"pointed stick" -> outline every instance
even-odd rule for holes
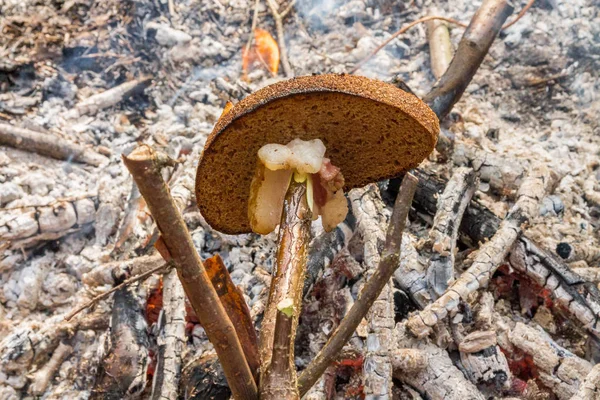
[[[123,156],[124,163],[132,175],[151,212],[174,263],[185,291],[209,339],[214,346],[235,399],[254,400],[258,398],[258,390],[235,330],[208,276],[181,215],[161,174],[161,167],[172,164],[167,158],[158,154],[148,146],[144,145],[137,148],[128,156]]]

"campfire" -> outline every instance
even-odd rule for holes
[[[597,6],[566,2],[486,0],[479,2],[300,1],[110,2],[69,1],[7,2],[0,4],[0,290],[0,399],[301,399],[600,399],[600,215],[599,130]]]

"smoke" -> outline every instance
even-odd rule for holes
[[[296,3],[295,7],[297,12],[303,19],[306,24],[311,28],[321,30],[327,30],[329,23],[327,22],[335,17],[337,8],[342,2],[338,0],[301,0]]]

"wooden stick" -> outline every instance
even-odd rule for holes
[[[260,343],[261,364],[260,398],[264,400],[273,399],[285,399],[298,398],[294,357],[294,343],[301,306],[306,265],[307,249],[310,238],[310,227],[312,220],[306,197],[306,183],[297,183],[293,178],[285,199],[284,208],[279,231],[279,245],[276,266],[271,283],[269,298],[262,323]],[[291,316],[281,316],[282,312],[278,309],[284,300],[290,302]]]
[[[253,16],[251,26],[251,28],[248,40],[244,49],[244,54],[249,54],[250,49],[254,38],[254,32],[256,28],[258,19],[258,11],[260,3],[260,0],[255,0],[255,3],[253,12]]]
[[[433,74],[436,79],[439,79],[446,71],[451,62],[453,55],[453,50],[447,25],[442,21],[435,19],[426,22],[430,54],[431,66]]]
[[[163,307],[159,317],[160,331],[157,337],[158,349],[156,353],[156,364],[150,400],[174,399],[177,397],[182,370],[183,354],[186,344],[186,335],[185,330],[186,324],[185,293],[175,270],[171,269],[163,278]]]
[[[513,11],[513,7],[505,0],[484,0],[482,4],[472,19],[463,36],[453,59],[448,69],[435,86],[423,99],[433,110],[440,120],[447,115],[452,107],[460,98],[487,54],[492,43],[500,31],[504,22]]]
[[[297,376],[294,362],[293,339],[290,335],[293,329],[293,315],[288,315],[283,311],[278,309],[275,324],[275,335],[273,345],[272,361],[269,368],[265,373],[265,380],[269,386],[265,388],[264,396],[261,391],[261,398],[270,399],[299,399],[297,387]],[[283,307],[287,306],[284,303]]]
[[[234,397],[238,399],[258,399],[258,391],[235,330],[223,307],[194,246],[186,226],[161,175],[161,167],[168,164],[168,160],[159,155],[150,146],[143,145],[134,150],[129,156],[123,156],[124,163],[131,173],[155,220],[174,263],[185,291],[210,341],[215,347]]]
[[[102,109],[110,107],[117,104],[128,97],[147,84],[151,79],[151,77],[145,77],[133,80],[124,83],[100,93],[93,95],[77,104],[75,108],[68,113],[68,117],[72,117],[77,118],[82,115],[94,115]]]
[[[0,144],[35,153],[60,160],[71,160],[88,164],[95,166],[99,166],[109,160],[107,158],[83,146],[68,141],[57,136],[53,135],[16,127],[8,124],[0,123]]]
[[[335,358],[356,329],[376,299],[383,288],[389,281],[393,273],[399,264],[402,235],[418,181],[410,172],[404,178],[396,200],[386,235],[386,242],[377,271],[373,275],[366,283],[359,297],[330,338],[325,346],[302,373],[298,382],[300,396],[304,395],[323,373],[329,365]]]
[[[288,59],[287,52],[287,48],[285,42],[285,38],[283,26],[283,20],[287,14],[291,11],[296,1],[297,0],[292,0],[286,9],[280,13],[278,4],[273,0],[266,0],[275,21],[277,37],[279,47],[280,55],[280,61],[285,74],[289,78],[294,76],[294,74]]]

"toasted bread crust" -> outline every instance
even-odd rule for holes
[[[257,159],[257,149],[268,143],[285,144],[297,137],[304,140],[320,138],[327,147],[326,157],[330,158],[333,164],[340,167],[346,179],[345,190],[392,177],[418,165],[434,149],[440,127],[437,117],[420,99],[389,84],[359,76],[345,75],[320,75],[295,78],[265,87],[236,104],[231,110],[220,118],[207,140],[198,168],[196,180],[196,196],[201,213],[209,224],[215,229],[228,234],[249,233],[250,229],[247,213],[249,190]]]

